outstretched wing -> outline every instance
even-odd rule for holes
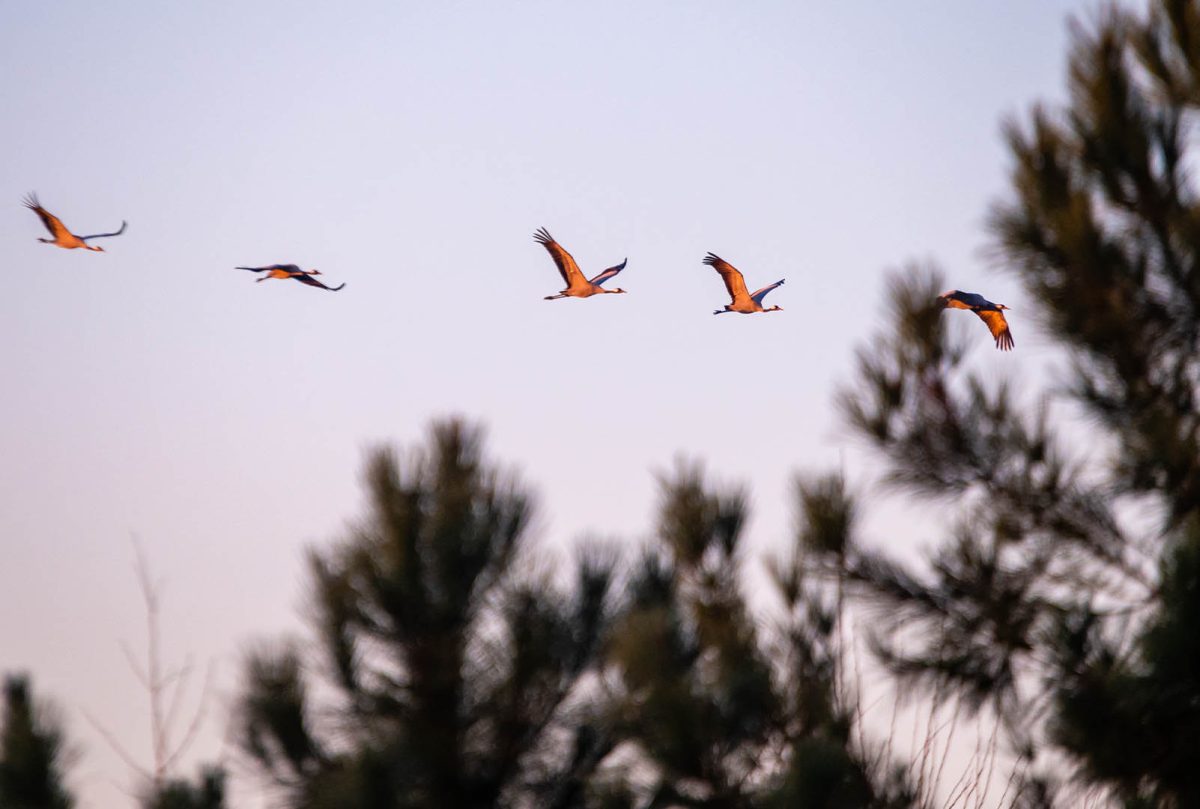
[[[292,278],[304,284],[332,291],[338,291],[346,284],[344,283],[336,287],[330,287],[310,275],[304,274],[293,275]]]
[[[994,338],[998,349],[1007,351],[1013,348],[1014,342],[1003,311],[996,309],[978,309],[974,311],[987,326]]]
[[[733,303],[749,298],[742,273],[730,264],[709,251],[702,263],[711,266],[720,274]]]
[[[285,265],[281,264],[275,264],[262,267],[246,267],[240,266],[234,268],[256,272],[264,272],[276,270],[280,270],[291,273],[299,273],[301,271],[298,265],[290,264]]]
[[[43,224],[53,237],[57,240],[64,236],[71,236],[70,232],[60,220],[42,207],[41,207],[35,193],[30,193],[23,201],[24,205],[34,211],[39,217]]]
[[[620,264],[609,268],[589,279],[589,283],[599,286],[619,273],[624,269],[627,263],[627,258]]]
[[[978,307],[985,307],[994,305],[980,294],[964,292],[957,290],[950,290],[941,294],[938,299],[944,307],[964,309],[974,309]]]
[[[543,245],[552,257],[568,288],[586,283],[586,280],[572,256],[554,240],[545,228],[539,228],[534,235],[535,241]]]
[[[110,233],[104,233],[78,237],[82,240],[85,241],[92,239],[116,236],[121,235],[125,230],[128,224],[123,220],[121,226],[118,231]]]
[[[761,307],[763,298],[770,292],[784,283],[786,279],[782,279],[774,283],[764,287],[751,294],[751,298]]]

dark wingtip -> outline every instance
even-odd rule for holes
[[[535,232],[534,237],[535,241],[544,245],[555,240],[544,227],[540,227]]]
[[[720,257],[715,254],[711,252],[708,252],[705,257],[702,261],[703,264],[712,266],[716,261],[721,261]]]

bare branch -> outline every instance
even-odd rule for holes
[[[167,771],[174,764],[176,760],[184,754],[194,741],[206,715],[213,677],[214,665],[211,660],[206,670],[204,685],[197,710],[186,732],[180,742],[168,756],[164,764]]]
[[[83,711],[85,718],[97,733],[99,733],[113,751],[130,767],[147,779],[151,778],[152,774],[138,763],[123,747],[116,739],[114,735],[103,726],[87,711]]]
[[[150,687],[148,676],[145,671],[138,662],[135,656],[127,643],[122,640],[120,647],[132,672],[144,688],[149,689]]]

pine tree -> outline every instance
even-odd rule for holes
[[[934,303],[944,281],[934,269],[912,268],[892,280],[890,329],[860,355],[856,382],[840,398],[850,424],[875,450],[892,485],[931,505],[944,517],[948,535],[923,567],[905,565],[847,535],[845,559],[826,558],[827,572],[840,571],[855,592],[886,606],[887,628],[874,634],[875,649],[895,674],[940,701],[956,697],[1000,716],[1022,775],[1059,756],[1073,763],[1075,780],[1129,806],[1200,807],[1200,634],[1200,409],[1200,201],[1189,170],[1190,127],[1200,103],[1200,3],[1158,0],[1143,18],[1111,7],[1090,26],[1074,26],[1069,105],[1060,112],[1036,106],[1028,120],[1005,127],[1013,159],[1012,192],[990,218],[999,254],[1023,286],[1046,332],[1069,361],[1064,384],[1035,398],[971,369],[965,348]],[[1053,802],[1053,778],[1024,775],[1023,800],[1040,806]],[[1083,412],[1087,430],[1072,427],[1071,412]]]
[[[179,778],[171,778],[152,784],[148,795],[141,801],[143,809],[225,809],[225,773],[220,767],[207,767],[201,771],[195,783]]]
[[[10,676],[5,679],[3,717],[0,726],[0,807],[7,809],[68,809],[75,803],[64,782],[64,772],[67,756],[63,732],[51,709],[36,704],[27,677]]]
[[[814,518],[801,528],[794,553],[772,567],[775,593],[786,609],[771,627],[757,621],[746,599],[741,541],[748,508],[741,490],[718,491],[707,485],[699,467],[687,466],[663,481],[658,544],[643,556],[630,581],[627,604],[615,627],[609,655],[615,672],[613,707],[620,738],[638,750],[627,770],[632,781],[651,771],[650,784],[631,792],[628,802],[651,807],[812,807],[816,809],[910,806],[913,798],[901,779],[852,742],[854,697],[841,687],[840,601],[806,575],[806,548],[829,534]],[[811,484],[800,485],[802,498]]]
[[[320,656],[307,655],[295,645],[260,651],[249,658],[240,712],[242,746],[296,807],[579,807],[588,777],[613,744],[602,723],[588,721],[597,712],[586,676],[595,670],[608,619],[614,560],[599,551],[585,552],[573,571],[574,585],[564,590],[539,573],[526,542],[533,505],[524,487],[483,458],[481,431],[456,420],[435,425],[427,448],[400,455],[384,449],[372,452],[366,467],[369,512],[348,538],[309,555],[314,595],[313,624]],[[330,697],[315,695],[317,682]]]

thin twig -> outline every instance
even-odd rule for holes
[[[207,703],[209,699],[214,668],[214,664],[210,661],[206,671],[205,682],[200,698],[199,706],[188,729],[179,743],[168,757],[164,766],[169,769],[178,758],[186,752],[193,742],[206,714]]]
[[[117,740],[114,735],[85,710],[83,714],[88,722],[104,739],[110,747],[125,763],[148,779],[151,777],[151,773],[139,764],[123,747]]]

